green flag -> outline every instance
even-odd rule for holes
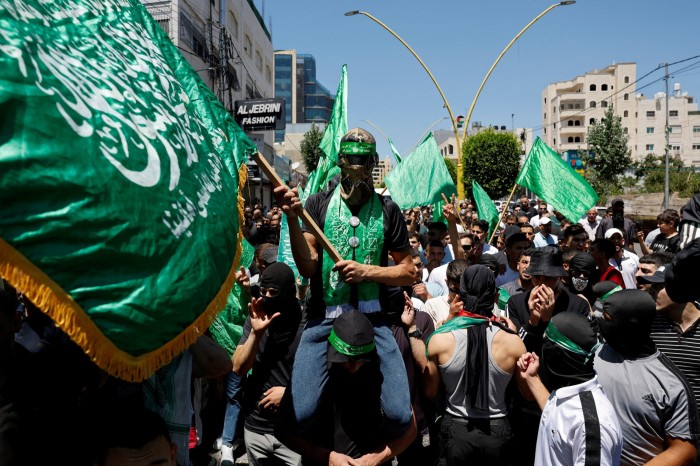
[[[498,226],[499,214],[492,200],[481,186],[474,179],[472,182],[472,189],[474,198],[480,219],[488,220],[489,227],[488,238],[491,234]]]
[[[598,195],[588,183],[574,170],[562,160],[560,156],[537,137],[515,182],[519,185],[529,189],[550,204],[572,222],[577,222],[585,212],[595,205],[598,199]]]
[[[456,188],[444,162],[432,133],[429,133],[421,143],[400,163],[386,175],[385,182],[394,201],[403,209],[436,204],[442,201],[442,193],[449,199],[456,193]]]
[[[343,65],[341,73],[341,78],[338,87],[330,120],[326,126],[325,131],[319,146],[324,154],[319,159],[317,166],[309,176],[303,195],[302,202],[310,195],[323,190],[331,179],[340,173],[340,169],[337,165],[339,147],[341,138],[348,132],[347,97],[347,65]]]
[[[390,145],[390,149],[398,165],[402,160],[400,155],[398,151],[395,147],[391,139],[388,139],[389,145]]]
[[[0,275],[24,294],[56,323],[95,363],[110,374],[131,381],[143,380],[198,339],[228,300],[240,254],[242,200],[240,188],[245,178],[245,161],[256,149],[138,0],[59,0],[48,2],[29,0],[22,2],[5,2],[0,10],[0,114],[0,206]]]

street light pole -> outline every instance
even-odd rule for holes
[[[467,131],[475,105],[486,82],[497,65],[508,50],[515,43],[519,37],[541,18],[547,14],[550,11],[559,6],[563,6],[575,4],[575,0],[566,0],[551,5],[543,11],[525,26],[510,42],[503,50],[494,62],[482,81],[471,104],[466,117],[462,139],[466,141]],[[461,158],[460,156],[457,167],[457,176],[461,181],[462,175],[462,169]]]
[[[414,50],[395,32],[385,24],[369,13],[358,10],[345,12],[345,16],[351,16],[359,14],[366,16],[381,26],[390,33],[405,46],[418,61],[430,77],[433,83],[442,97],[444,105],[449,114],[449,117],[452,122],[453,129],[456,140],[456,145],[461,149],[459,134],[456,121],[450,106],[442,90],[437,81],[427,66]],[[464,188],[460,178],[458,177],[457,189],[459,198],[464,200]],[[461,156],[458,159],[458,167],[461,166]]]
[[[663,206],[665,211],[669,209],[670,197],[669,168],[670,164],[669,159],[669,143],[670,128],[669,125],[669,85],[668,62],[665,66],[665,110],[665,158],[664,156],[665,164],[664,191]]]

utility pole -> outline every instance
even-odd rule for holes
[[[670,167],[669,156],[669,134],[670,130],[669,123],[669,85],[668,62],[665,65],[665,74],[664,78],[665,82],[665,173],[664,196],[663,205],[665,210],[669,209],[670,194],[669,191],[669,171]]]

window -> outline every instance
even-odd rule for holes
[[[448,147],[448,151],[449,155],[453,155],[454,153],[454,146],[451,144],[449,144]]]
[[[567,143],[568,141],[568,143],[572,143],[574,142],[574,138],[572,137],[568,137]]]
[[[626,109],[623,113],[623,117],[628,117],[629,115],[629,113]]]
[[[592,125],[596,123],[596,119],[594,118],[590,118],[589,123],[589,125]]]
[[[646,114],[647,117],[650,118],[654,118],[655,116],[655,111],[647,111]]]
[[[543,115],[543,119],[547,119],[547,114],[546,111]]]
[[[544,101],[545,105],[547,103],[547,99],[545,96]]]
[[[596,85],[595,84],[591,84],[589,88],[589,91],[596,91],[597,89]]]
[[[627,84],[631,81],[630,80],[629,76],[625,76],[624,79],[624,83]]]
[[[700,144],[693,144],[692,147],[693,150],[700,150]]]
[[[575,137],[575,141],[576,143],[580,143],[581,141],[580,137],[576,136],[578,137]]]
[[[581,126],[581,121],[577,120],[574,122],[574,126]]]
[[[628,128],[626,127],[623,128],[623,133],[626,134],[628,134]]]
[[[693,126],[693,132],[696,136],[700,135],[700,126]]]
[[[682,127],[679,125],[674,125],[669,128],[671,134],[681,134],[682,132]]]
[[[596,106],[596,102],[594,101],[590,101],[589,106],[591,108],[595,108]]]
[[[628,101],[629,99],[629,94],[625,93],[623,97],[623,100]]]
[[[244,50],[248,56],[252,58],[252,43],[250,38],[246,33],[244,43]]]
[[[671,148],[672,151],[676,152],[680,152],[681,148],[681,146],[679,145],[672,145]]]
[[[653,134],[655,129],[654,127],[646,127],[646,134]]]
[[[555,105],[553,108],[553,113],[555,113],[556,115],[557,108]]]
[[[669,116],[672,117],[678,117],[678,110],[670,110],[669,112]]]
[[[601,87],[601,91],[607,91],[608,89],[608,85],[606,84],[602,84]]]
[[[572,120],[568,120],[568,126],[573,126],[573,122]]]
[[[547,133],[547,129],[545,128],[543,128],[543,134],[546,134]]]
[[[608,106],[608,102],[606,101],[601,101],[601,107],[603,108],[607,108]]]
[[[654,149],[654,144],[647,144],[646,146],[646,150],[649,151],[653,151]]]
[[[238,30],[239,26],[237,18],[233,12],[229,10],[229,24],[231,28],[231,33],[234,38],[238,38]]]
[[[556,138],[554,138],[553,141],[553,145],[554,145],[558,144],[556,142]]]
[[[556,121],[553,125],[553,128],[556,129],[557,125]]]

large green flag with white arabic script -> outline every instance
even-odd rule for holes
[[[562,160],[558,154],[537,137],[527,157],[515,183],[529,189],[550,204],[572,222],[577,222],[585,212],[595,205],[598,199],[598,195],[586,180]]]
[[[489,231],[488,233],[489,237],[498,226],[499,218],[499,214],[492,200],[481,186],[473,179],[472,186],[472,190],[478,213],[480,219],[488,220],[489,226]]]
[[[244,163],[255,148],[138,0],[68,0],[15,2],[0,0],[0,206],[0,274],[49,316],[103,369],[115,376],[135,382],[144,379],[196,341],[227,302],[240,252],[239,216],[243,201],[238,189],[245,178]]]
[[[402,209],[406,209],[440,203],[441,207],[443,193],[449,200],[456,192],[456,188],[449,173],[432,133],[429,133],[419,145],[393,169],[385,177],[385,183],[388,188],[392,198]]]

